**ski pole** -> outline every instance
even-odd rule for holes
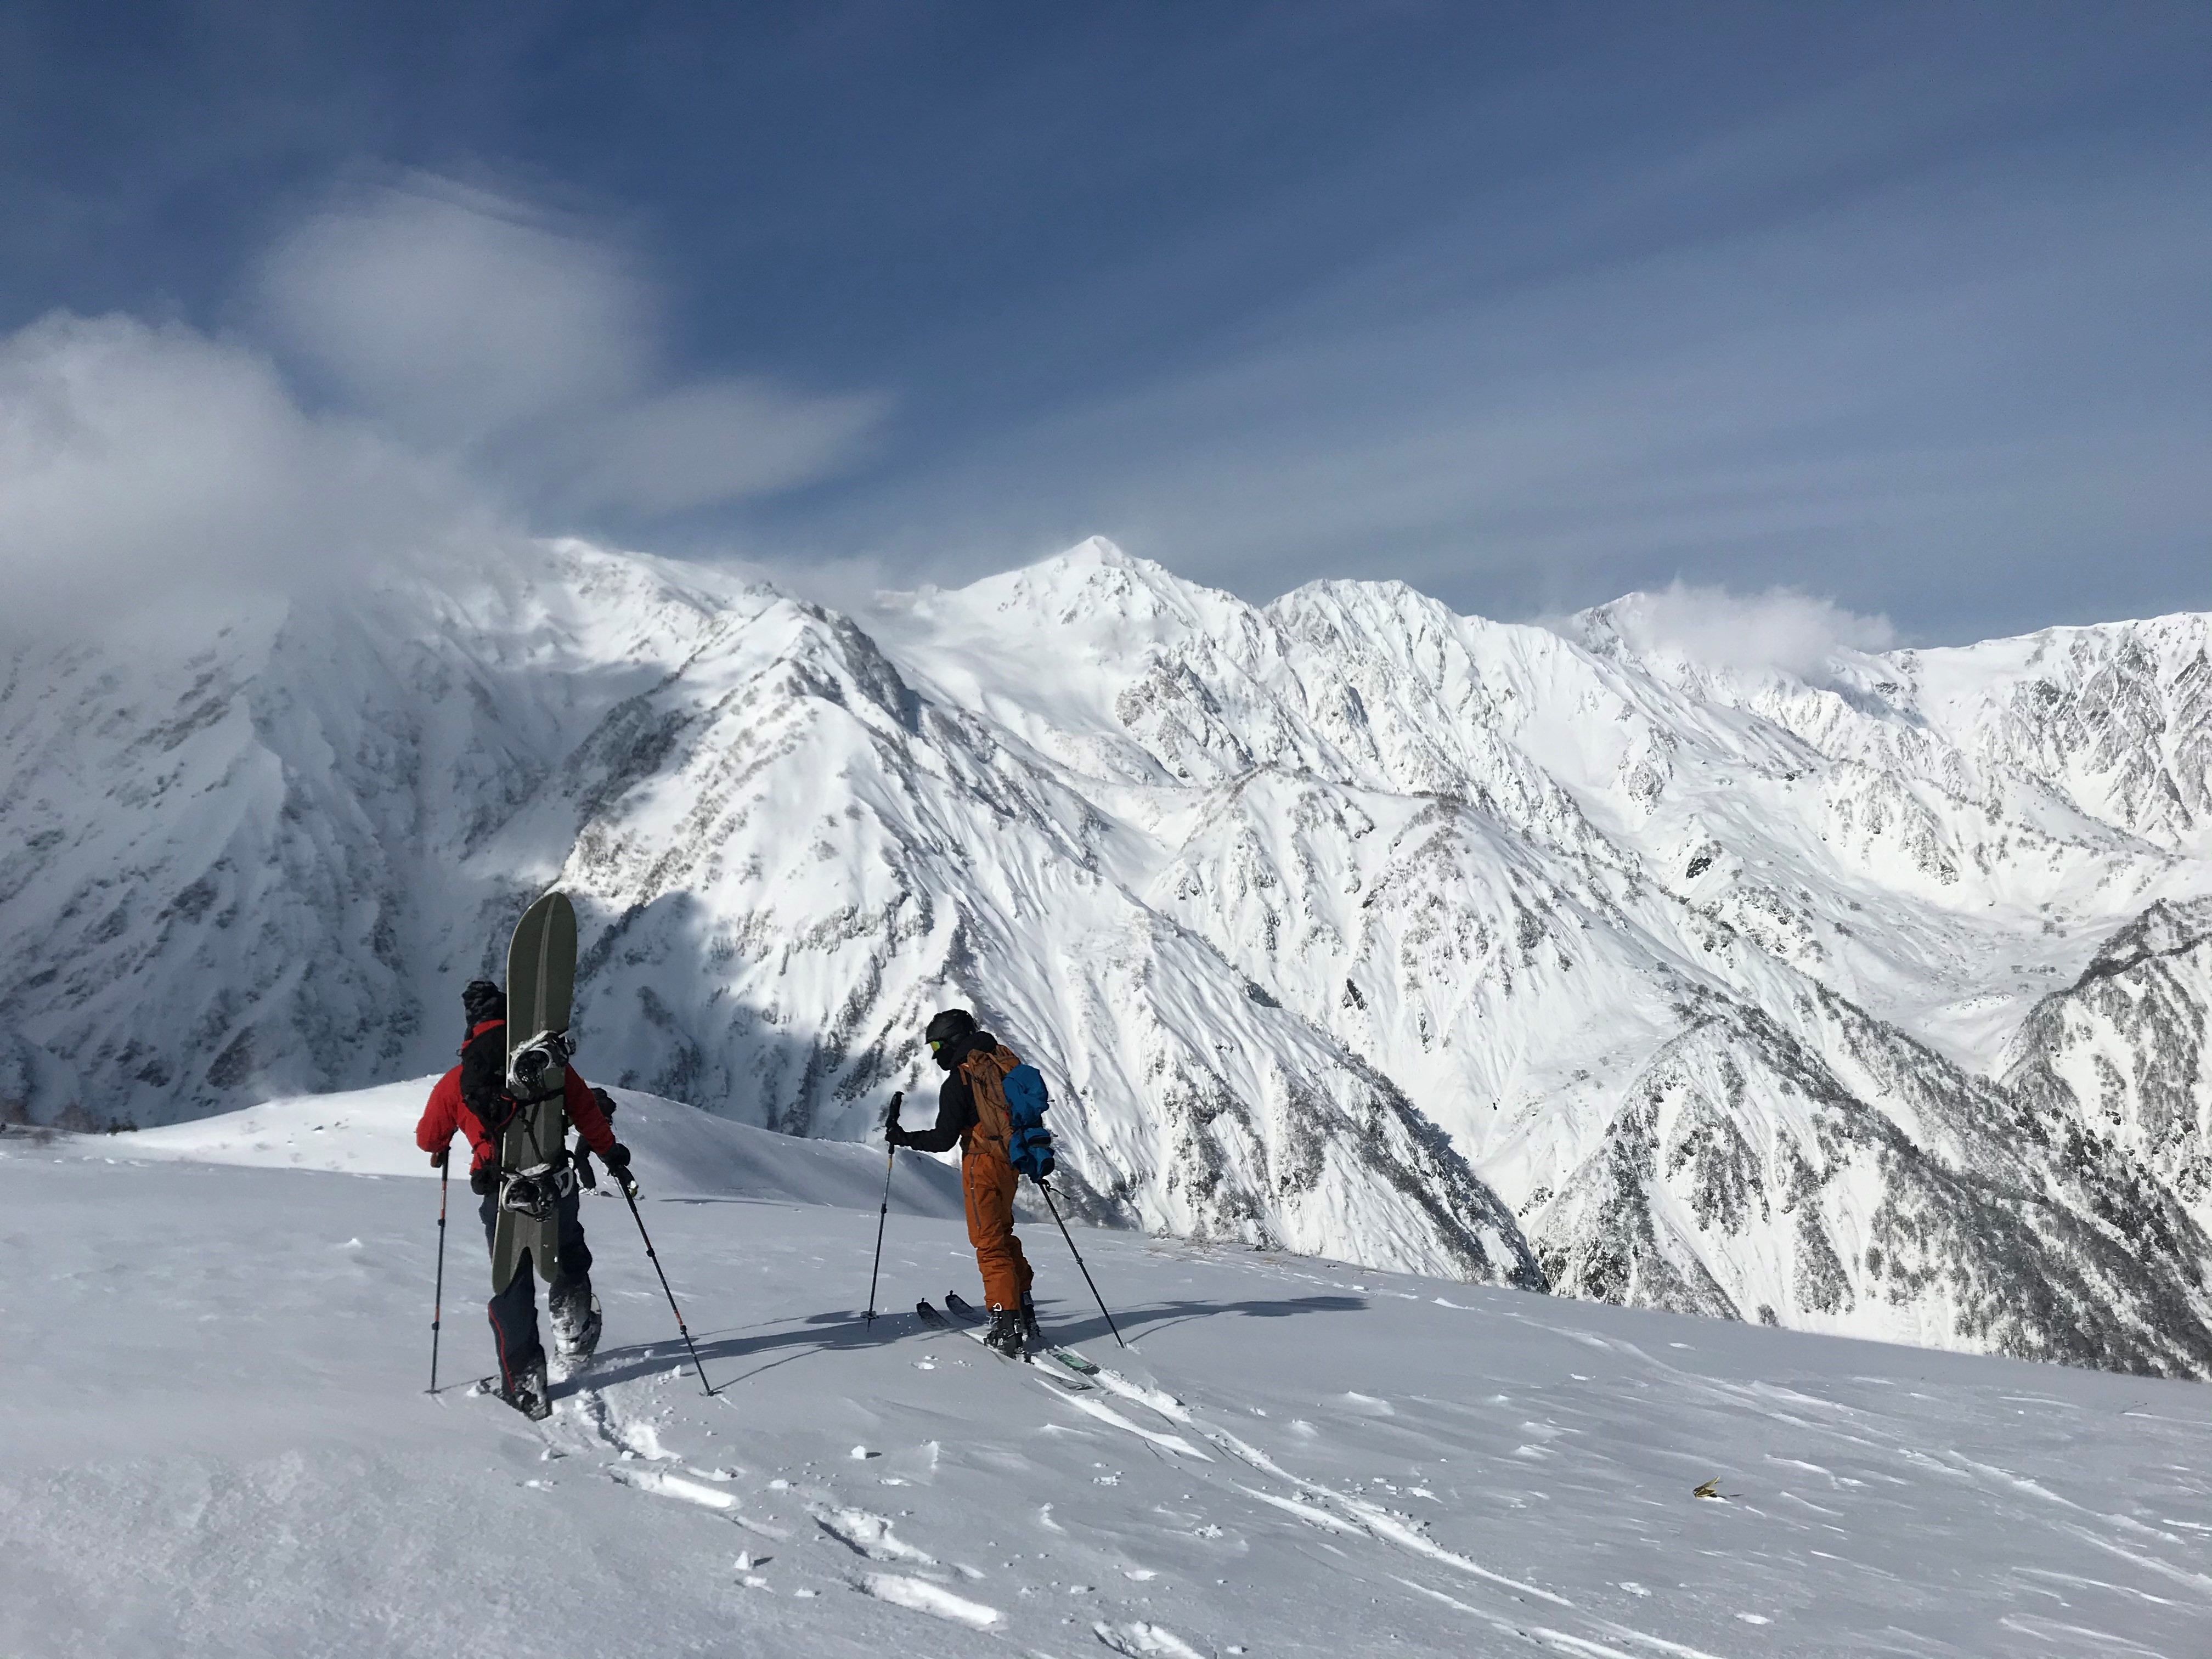
[[[687,1327],[660,1265],[635,1200],[636,1188],[626,1168],[613,1171],[639,1229],[648,1258],[653,1261],[683,1336],[702,1381],[703,1389],[710,1398],[714,1391],[708,1382]]]
[[[442,1302],[442,1270],[447,1231],[447,1202],[450,1173],[450,1147],[447,1158],[441,1163],[441,1203],[438,1222],[437,1268],[434,1297],[433,1347],[428,1393],[434,1395],[437,1392],[436,1378]]]
[[[1037,1184],[1059,1228],[1101,1310],[1118,1345],[1125,1348],[1128,1346],[1120,1336],[1118,1328],[1097,1290],[1054,1202],[1048,1184],[1040,1178]]]
[[[879,1223],[864,1328],[871,1328],[875,1311],[873,1304],[878,1284],[882,1246],[895,1162],[896,1147],[886,1139],[886,1177],[883,1202],[879,1212]],[[895,1092],[884,1119],[885,1129],[898,1118],[903,1096],[902,1091]]]

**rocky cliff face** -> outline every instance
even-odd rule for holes
[[[0,1087],[16,1112],[161,1121],[281,1090],[344,1086],[435,1065],[459,1037],[455,998],[531,896],[557,881],[577,898],[586,935],[579,1019],[586,1070],[793,1133],[861,1137],[891,1087],[927,1085],[915,1035],[935,1006],[965,1000],[1056,1079],[1059,1130],[1079,1201],[1158,1229],[1796,1326],[2191,1375],[2212,1367],[2205,1050],[2212,689],[2202,617],[2075,629],[1955,651],[1839,657],[1819,679],[1735,673],[1636,649],[1608,608],[1553,631],[1467,619],[1396,584],[1325,583],[1255,608],[1094,543],[1031,569],[846,617],[712,573],[565,544],[511,564],[244,617],[219,640],[21,652],[0,694],[0,939],[9,952]]]

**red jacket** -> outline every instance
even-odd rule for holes
[[[465,1133],[473,1150],[471,1172],[496,1162],[498,1146],[483,1130],[474,1114],[465,1109],[459,1084],[460,1066],[449,1070],[434,1087],[416,1133],[419,1146],[427,1152],[436,1152],[447,1148],[456,1130]],[[563,1099],[568,1117],[592,1150],[603,1156],[617,1143],[611,1127],[585,1082],[572,1066],[566,1069]],[[468,1033],[471,1041],[489,1030],[502,1028],[502,1020],[479,1023]]]

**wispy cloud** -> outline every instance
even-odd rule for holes
[[[1613,635],[1635,653],[1669,656],[1702,665],[1756,672],[1778,672],[1804,680],[1820,681],[1843,653],[1885,651],[1898,642],[1896,630],[1887,617],[1859,615],[1826,598],[1779,586],[1757,594],[1739,594],[1721,587],[1692,586],[1678,580],[1658,591],[1632,594],[1578,616],[1547,623],[1571,637],[1590,639]]]
[[[2205,399],[2212,204],[2202,151],[2022,142],[2060,72],[1996,64],[1991,83],[1948,90],[1923,70],[1844,77],[1823,94],[1637,155],[1616,131],[1491,188],[1478,173],[1420,223],[1376,239],[1302,283],[1267,276],[1273,298],[1170,365],[1054,410],[842,505],[849,532],[956,561],[1016,557],[1091,530],[1254,597],[1321,574],[1389,572],[1491,615],[1571,608],[1678,577],[1742,588],[1790,580],[1909,616],[1922,634],[2212,599],[2201,576],[2212,488],[2212,409]],[[1347,211],[1338,194],[1389,190],[1391,155],[1371,155],[1315,189],[1206,228],[1163,291],[1204,267],[1263,266],[1291,215],[1325,222]],[[1474,149],[1466,133],[1410,134],[1427,149]]]
[[[558,515],[611,511],[649,517],[736,501],[819,479],[852,461],[884,413],[882,395],[811,396],[761,379],[684,376],[668,363],[656,293],[621,247],[514,201],[428,176],[349,192],[291,230],[273,251],[260,276],[266,311],[280,348],[310,368],[341,402],[417,447],[453,454],[502,483],[524,503]]]
[[[0,340],[0,562],[15,631],[192,602],[216,605],[247,588],[296,589],[347,572],[465,544],[481,551],[525,531],[630,526],[817,480],[854,458],[883,414],[881,398],[807,396],[757,379],[680,376],[666,366],[654,291],[617,245],[502,198],[421,177],[330,204],[285,233],[260,268],[251,331],[218,336],[180,324],[58,313]]]

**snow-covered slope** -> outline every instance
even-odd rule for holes
[[[885,1196],[884,1157],[854,1144],[783,1135],[713,1116],[687,1104],[617,1088],[616,1131],[634,1152],[633,1174],[659,1194],[715,1201],[743,1199],[875,1209]],[[276,1100],[240,1111],[130,1133],[110,1144],[131,1160],[171,1160],[381,1176],[422,1175],[427,1160],[413,1138],[435,1076],[364,1090]],[[891,1170],[890,1198],[909,1213],[956,1218],[965,1212],[956,1170],[937,1160],[909,1157]]]
[[[1031,1232],[1047,1321],[1113,1370],[1103,1389],[1074,1395],[903,1313],[860,1324],[876,1220],[872,1194],[854,1206],[646,1200],[642,1208],[716,1392],[702,1395],[623,1205],[605,1195],[584,1201],[607,1329],[599,1358],[533,1425],[469,1385],[489,1363],[481,1245],[458,1227],[447,1260],[441,1394],[426,1395],[436,1182],[143,1158],[141,1135],[34,1145],[0,1138],[0,1215],[8,1218],[6,1435],[0,1435],[0,1650],[18,1659],[115,1655],[542,1659],[543,1655],[1127,1656],[1549,1654],[1580,1659],[2198,1654],[2212,1607],[2207,1401],[2192,1385],[1860,1344],[1079,1227],[1074,1231],[1133,1349],[1116,1349],[1051,1230]],[[960,1224],[897,1210],[886,1228],[884,1304],[976,1289]],[[374,1105],[357,1098],[286,1106],[261,1127],[357,1121]],[[674,1163],[678,1120],[639,1102],[640,1159]]]
[[[1824,1330],[2164,1372],[2212,1370],[2212,1218],[2188,1172],[2205,1155],[2203,1112],[2112,1133],[2079,1077],[2042,1037],[2057,987],[2101,984],[2100,949],[2212,892],[2206,618],[2112,624],[1953,651],[1840,656],[1814,680],[1722,670],[1638,647],[1617,606],[1551,631],[1463,617],[1398,584],[1322,583],[1256,608],[1094,542],[1030,569],[842,617],[714,573],[576,545],[242,618],[222,639],[20,653],[0,703],[0,948],[9,952],[0,1079],[32,1115],[167,1122],[280,1092],[356,1085],[446,1063],[459,985],[489,965],[520,906],[556,881],[577,897],[586,934],[579,1015],[586,1073],[787,1133],[861,1139],[892,1087],[929,1087],[915,1036],[934,1006],[966,1000],[1054,1079],[1071,1196],[1085,1212],[1178,1234]],[[2160,1022],[2103,1020],[2103,1064],[2165,1080],[2203,1076],[2203,997]]]

